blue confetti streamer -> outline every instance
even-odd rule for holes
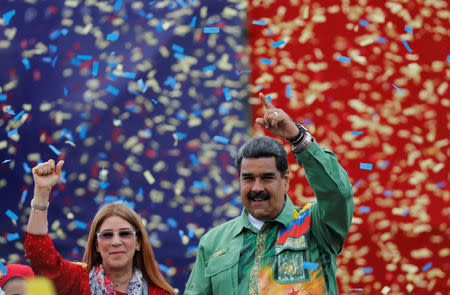
[[[393,87],[401,93],[403,92],[403,89],[400,88],[393,84],[392,85]]]
[[[0,266],[1,276],[2,276],[6,275],[8,271],[4,264],[0,261]]]
[[[410,52],[412,52],[411,47],[410,49],[409,45],[406,40],[402,40],[402,42],[406,49]]]
[[[360,179],[352,186],[355,188],[356,188],[362,183],[362,179]]]
[[[441,181],[437,183],[436,182],[436,187],[441,189],[445,187],[446,185],[446,181]]]
[[[272,60],[271,60],[267,58],[261,58],[260,61],[261,63],[265,63],[266,64],[271,65],[273,64]]]
[[[191,226],[188,231],[188,236],[189,238],[193,238],[195,233],[195,230],[193,226]]]
[[[87,225],[86,223],[78,220],[75,220],[74,222],[75,226],[82,229],[86,229]]]
[[[187,135],[186,133],[176,132],[175,133],[178,139],[184,139],[188,136]]]
[[[58,47],[55,45],[49,45],[50,50],[55,53],[57,51]]]
[[[27,196],[28,190],[24,190],[22,193],[21,198],[21,203],[23,204],[24,203]]]
[[[373,268],[371,267],[366,267],[362,268],[362,270],[365,274],[369,274],[373,272]]]
[[[433,265],[432,262],[428,262],[425,266],[422,267],[422,271],[425,272],[429,270],[432,266]]]
[[[118,76],[116,75],[112,72],[111,71],[108,75],[111,79],[115,80]]]
[[[348,291],[364,291],[364,289],[360,288],[353,288],[351,289],[346,290]]]
[[[202,189],[206,188],[206,184],[204,182],[200,181],[194,181],[193,184],[195,187],[202,188]]]
[[[184,48],[176,44],[172,44],[172,49],[177,52],[182,53],[184,52]]]
[[[266,21],[264,20],[254,20],[253,19],[252,24],[259,25],[263,26],[266,25]]]
[[[115,33],[110,33],[112,34],[108,34],[106,40],[117,40],[119,36],[119,34]]]
[[[86,136],[86,128],[84,124],[81,124],[80,127],[80,132],[79,130],[80,135],[80,139],[84,139]]]
[[[360,206],[359,208],[359,212],[362,213],[370,213],[371,209],[370,207],[366,206]]]
[[[226,101],[230,101],[232,98],[229,88],[224,88],[224,92],[226,100]]]
[[[199,166],[199,162],[195,154],[190,154],[189,157],[191,161],[194,166]]]
[[[5,25],[7,26],[12,18],[15,14],[15,10],[12,10],[4,14],[3,15],[3,20]]]
[[[55,30],[54,32],[49,35],[49,38],[52,40],[54,40],[60,36],[61,32],[60,30]]]
[[[82,60],[91,60],[92,58],[92,56],[88,55],[79,55],[78,54],[77,59]]]
[[[208,66],[207,66],[203,68],[203,72],[212,71],[213,71],[217,68],[216,67],[215,65],[210,65]]]
[[[405,25],[405,31],[406,31],[411,34],[413,34],[413,30],[412,27]]]
[[[339,56],[338,55],[337,60],[342,62],[349,63],[351,62],[351,58],[344,56]]]
[[[174,56],[175,58],[183,60],[186,59],[186,55],[183,54],[178,52],[175,52]]]
[[[351,135],[359,135],[364,133],[364,131],[353,131],[352,130]]]
[[[12,130],[8,132],[7,136],[10,137],[14,135],[18,134],[18,130],[16,129],[14,130]]]
[[[55,56],[53,59],[51,64],[54,69],[56,63],[58,59],[58,56]]]
[[[368,170],[372,170],[372,164],[366,163],[362,163],[361,161],[360,165],[360,169]]]
[[[170,217],[170,218],[167,219],[167,223],[170,227],[175,228],[179,225],[178,224],[176,220]]]
[[[359,25],[364,26],[362,27],[367,27],[369,24],[370,23],[366,20],[362,19],[359,20]]]
[[[30,68],[30,64],[28,59],[27,58],[23,58],[22,61],[22,62],[24,65],[26,70],[29,70]]]
[[[16,115],[13,119],[13,121],[15,121],[19,120],[24,113],[23,109],[21,112]]]
[[[7,240],[9,241],[13,241],[19,239],[19,233],[8,233],[7,236]]]
[[[303,262],[302,268],[305,269],[313,270],[317,270],[318,266],[318,263],[308,262]]]
[[[134,79],[136,78],[136,74],[131,72],[123,72],[122,75],[122,77],[127,78]]]
[[[222,187],[222,191],[225,192],[229,189],[233,187],[230,185],[226,185]]]
[[[212,25],[221,21],[221,19],[218,19],[207,23],[208,26]]]
[[[408,215],[409,211],[410,211],[409,208],[403,213],[402,212],[402,216],[404,216]]]
[[[176,1],[180,6],[181,8],[185,8],[186,6],[186,4],[181,0],[176,0]]]
[[[122,3],[122,0],[117,0],[114,5],[114,10],[117,11],[120,7]]]
[[[193,28],[194,28],[196,23],[197,18],[198,17],[194,16],[191,22],[190,27]]]
[[[11,115],[16,115],[16,113],[11,109],[7,107],[5,107],[5,112],[6,112]]]
[[[19,220],[18,219],[18,216],[13,212],[9,209],[4,213],[7,215],[7,216],[15,221]]]
[[[180,229],[178,232],[180,238],[182,238],[184,235],[184,231]]]
[[[75,58],[72,58],[70,62],[71,62],[71,64],[78,67],[81,66],[81,61]]]
[[[57,148],[50,144],[49,147],[55,154],[59,156],[61,153]]]
[[[384,160],[386,161],[383,161],[377,165],[379,167],[377,168],[383,169],[389,166],[390,165],[390,161],[388,160]]]
[[[230,203],[235,206],[240,204],[241,202],[241,200],[239,199],[234,199],[230,200]]]
[[[385,190],[383,193],[384,196],[387,197],[392,197],[393,196],[393,192],[390,190]]]
[[[158,265],[160,270],[165,273],[167,273],[169,269],[168,267],[162,264],[160,264]]]
[[[148,87],[144,82],[143,79],[139,79],[138,82],[138,84],[141,89],[142,93],[145,93]]]
[[[119,94],[119,90],[111,85],[109,85],[108,84],[107,91],[116,96]]]
[[[218,27],[205,27],[204,29],[204,33],[218,33],[220,32],[220,28]]]
[[[31,173],[32,170],[31,169],[26,162],[23,162],[23,167],[25,172],[27,173]]]
[[[276,48],[281,46],[285,44],[286,42],[283,40],[282,40],[272,43],[273,48]]]
[[[286,85],[286,91],[285,89],[286,94],[285,94],[287,98],[291,98],[292,89],[291,85]]]
[[[383,37],[381,37],[377,39],[376,42],[379,43],[383,43],[387,42],[387,38]]]
[[[0,101],[6,101],[7,97],[7,95],[5,94],[0,94]]]
[[[230,114],[230,110],[227,108],[223,106],[219,106],[219,111],[221,115],[226,115]]]
[[[64,96],[67,96],[68,92],[68,91],[64,86]]]
[[[106,189],[109,185],[109,183],[107,182],[99,182],[99,186],[103,189]]]
[[[213,140],[214,140],[221,143],[226,144],[228,144],[229,140],[229,139],[226,138],[221,136],[214,136]]]

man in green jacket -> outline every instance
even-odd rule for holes
[[[245,208],[240,216],[214,228],[201,238],[195,264],[186,286],[185,295],[258,294],[276,295],[287,294],[338,294],[336,279],[336,257],[341,251],[350,226],[353,212],[353,192],[346,173],[332,152],[319,146],[305,127],[295,122],[281,109],[274,107],[263,94],[259,94],[265,109],[264,118],[257,118],[256,122],[275,135],[287,139],[292,145],[292,150],[299,164],[304,167],[307,180],[313,188],[317,201],[302,207],[295,207],[287,194],[289,186],[289,176],[287,154],[279,140],[268,137],[254,138],[240,148],[236,161],[239,172],[242,202]]]

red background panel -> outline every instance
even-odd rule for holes
[[[251,1],[249,5],[249,33],[253,119],[262,115],[262,108],[257,98],[260,91],[271,96],[274,105],[287,111],[294,120],[305,123],[317,141],[334,152],[348,173],[353,186],[355,207],[353,222],[343,253],[339,256],[337,275],[341,294],[448,294],[450,265],[449,194],[449,141],[450,112],[449,85],[450,71],[449,4],[445,1],[291,1]],[[293,175],[290,194],[298,205],[313,200],[314,196],[304,177],[304,172],[295,163],[294,158],[290,153],[289,158]],[[372,163],[372,170],[360,169],[360,163]],[[266,132],[255,125],[255,136]],[[274,49],[273,43],[285,40],[285,44]],[[290,97],[285,94],[288,84],[292,89]],[[262,58],[271,59],[272,65],[261,62]],[[340,56],[349,58],[350,62],[340,61]],[[265,25],[253,22],[265,20]],[[362,134],[351,133],[362,130]]]

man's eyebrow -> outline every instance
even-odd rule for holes
[[[273,172],[268,172],[260,174],[260,176],[265,177],[271,176],[275,176],[275,173]],[[242,173],[241,176],[254,176],[254,174],[252,173]]]
[[[270,176],[275,176],[275,173],[271,172],[265,172],[267,173],[263,173],[262,176],[267,176],[265,177]]]
[[[241,176],[253,176],[253,174],[251,173],[242,173]]]

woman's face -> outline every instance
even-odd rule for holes
[[[132,269],[133,259],[135,252],[140,250],[140,244],[136,237],[135,230],[129,222],[118,216],[113,216],[106,218],[97,231],[97,237],[96,250],[101,254],[103,266],[107,272],[110,271],[128,271]]]

